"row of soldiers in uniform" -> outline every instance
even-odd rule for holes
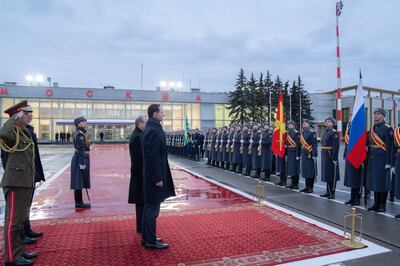
[[[345,148],[343,156],[345,163],[345,170],[344,185],[351,188],[351,197],[345,203],[354,206],[359,205],[363,187],[366,195],[372,190],[374,194],[374,204],[367,210],[378,212],[385,212],[389,189],[391,193],[390,201],[394,201],[394,197],[400,200],[400,127],[394,130],[384,121],[386,114],[385,109],[377,108],[374,113],[374,126],[367,134],[367,158],[360,168],[356,169],[346,160],[348,149],[347,149],[351,124],[347,127],[345,135]],[[272,144],[272,130],[269,125],[262,126],[255,124],[250,127],[239,125],[230,128],[226,127],[221,128],[206,129],[204,133],[204,142],[202,148],[197,144],[197,149],[204,150],[207,164],[249,176],[253,169],[255,173],[253,177],[268,181],[272,171],[274,155],[271,148]],[[276,184],[292,189],[299,189],[299,174],[305,179],[305,188],[299,191],[306,193],[313,193],[315,179],[318,175],[317,159],[318,155],[318,142],[316,133],[313,129],[309,120],[303,119],[302,132],[297,131],[293,121],[288,122],[285,137],[285,155],[282,159],[276,155],[276,174],[280,176],[280,181]],[[326,192],[319,196],[331,199],[335,198],[336,183],[340,180],[339,167],[339,154],[340,140],[338,132],[334,129],[335,119],[330,117],[325,120],[326,129],[320,140],[321,170],[321,181],[326,182]],[[291,184],[286,185],[287,177],[291,178]],[[260,176],[263,171],[265,176]],[[395,218],[400,218],[397,214]]]
[[[185,135],[184,131],[180,131],[168,132],[166,133],[166,137],[167,151],[172,154],[195,160],[199,160],[203,157],[204,153],[203,147],[204,139],[204,134],[197,129],[188,131],[187,138],[185,141]]]

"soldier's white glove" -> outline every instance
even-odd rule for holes
[[[333,161],[334,165],[337,166],[338,165],[338,161]]]
[[[313,157],[314,160],[317,160],[317,157]]]
[[[253,143],[253,140],[248,141],[251,143]]]
[[[79,164],[79,169],[81,170],[85,170],[86,169],[86,165],[83,165]]]
[[[244,140],[240,140],[240,143],[244,143]]]
[[[388,169],[392,168],[391,167],[390,165],[385,165],[385,170]]]
[[[395,167],[392,167],[392,173],[395,174]]]
[[[300,157],[296,157],[296,160],[300,160]]]

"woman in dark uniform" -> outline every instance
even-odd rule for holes
[[[83,202],[82,193],[82,188],[89,189],[90,187],[90,145],[87,139],[86,132],[87,124],[87,120],[83,117],[79,117],[74,120],[74,122],[76,129],[73,135],[73,141],[75,152],[72,158],[71,165],[71,184],[70,188],[74,190],[75,206],[77,208],[90,208],[92,204]]]

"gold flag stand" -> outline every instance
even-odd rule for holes
[[[260,180],[259,179],[254,188],[255,192],[255,200],[257,201],[256,205],[259,206],[263,205],[262,204],[262,201],[265,196],[265,192],[264,183]]]
[[[356,213],[356,209],[352,208],[350,213],[344,216],[344,236],[345,240],[342,241],[342,244],[347,247],[355,249],[359,249],[365,247],[365,245],[361,242],[362,240],[362,215]],[[360,232],[358,236],[357,234],[356,236],[356,226],[359,225],[359,229],[357,231]],[[348,227],[347,224],[350,219],[351,223],[350,227]]]

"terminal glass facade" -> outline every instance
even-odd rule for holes
[[[47,99],[28,99],[29,104],[32,106],[34,119],[31,123],[40,141],[55,141],[55,133],[66,132],[72,133],[75,126],[68,124],[58,124],[56,120],[72,120],[77,117],[82,116],[88,119],[96,119],[133,120],[140,115],[147,115],[147,109],[150,103],[146,102],[122,101],[79,100]],[[200,103],[184,103],[158,102],[162,105],[165,115],[163,123],[164,130],[169,131],[181,130],[184,128],[186,116],[189,122],[190,128],[201,128],[200,107]],[[103,125],[90,125],[88,128],[88,134],[91,140],[98,140],[100,132],[104,133],[105,140],[124,140],[128,139],[134,129],[134,125]],[[16,103],[23,100],[22,98],[2,98],[1,107],[2,119],[3,123],[9,118],[4,114],[4,110]],[[216,124],[225,123],[225,113],[222,109],[222,113],[218,113],[218,117],[223,117]]]

